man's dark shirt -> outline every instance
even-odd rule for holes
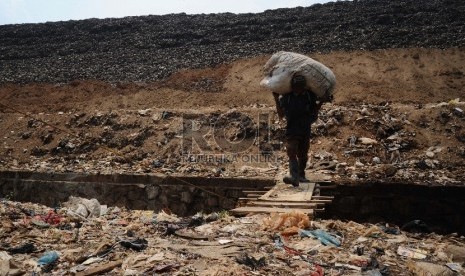
[[[316,96],[310,91],[306,91],[300,95],[296,95],[294,92],[288,93],[282,96],[279,100],[280,107],[284,110],[284,113],[287,121],[286,132],[286,136],[291,136],[310,137],[311,131],[311,123],[317,120],[318,113],[316,100]]]

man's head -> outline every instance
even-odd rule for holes
[[[294,75],[291,81],[291,86],[294,91],[299,91],[299,92],[304,90],[306,86],[306,80],[304,76],[300,75]]]

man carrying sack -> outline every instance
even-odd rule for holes
[[[317,120],[319,111],[323,101],[317,102],[317,96],[311,91],[306,89],[306,80],[304,76],[300,75],[294,75],[291,80],[291,92],[280,96],[276,93],[273,93],[276,103],[278,115],[281,120],[283,116],[286,118],[286,148],[289,161],[289,168],[290,174],[284,177],[283,180],[286,184],[291,184],[295,187],[299,187],[299,182],[309,182],[305,176],[305,170],[308,159],[308,155],[311,133],[311,124]]]

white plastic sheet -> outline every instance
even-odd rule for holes
[[[306,78],[307,88],[313,91],[318,97],[323,98],[330,96],[333,92],[336,84],[336,79],[334,73],[327,67],[321,63],[314,60],[304,55],[291,52],[280,51],[272,55],[272,56],[265,65],[264,69],[267,75],[261,82],[260,85],[267,88],[276,93],[281,94],[285,94],[291,92],[291,79],[296,74],[300,74]]]

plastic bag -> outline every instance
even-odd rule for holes
[[[338,237],[327,232],[321,229],[318,229],[309,231],[304,230],[300,230],[299,232],[301,237],[312,237],[316,238],[321,241],[322,244],[327,245],[333,245],[337,247],[341,246],[341,242]]]
[[[287,213],[272,213],[269,218],[264,219],[263,224],[265,230],[274,230],[283,231],[284,233],[291,234],[291,233],[296,234],[298,229],[307,229],[310,225],[310,221],[308,215],[301,212],[294,211]]]
[[[37,262],[39,266],[40,265],[48,265],[54,262],[59,259],[59,254],[55,251],[49,251],[45,253],[44,254],[44,255],[39,258]]]
[[[311,90],[320,98],[328,98],[332,95],[336,82],[335,74],[327,67],[321,63],[314,60],[304,55],[288,52],[281,51],[274,54],[264,66],[264,70],[268,75],[261,81],[260,85],[267,88],[276,93],[281,94],[285,94],[291,92],[291,80],[294,74],[299,74],[305,77],[307,84],[307,89]]]

